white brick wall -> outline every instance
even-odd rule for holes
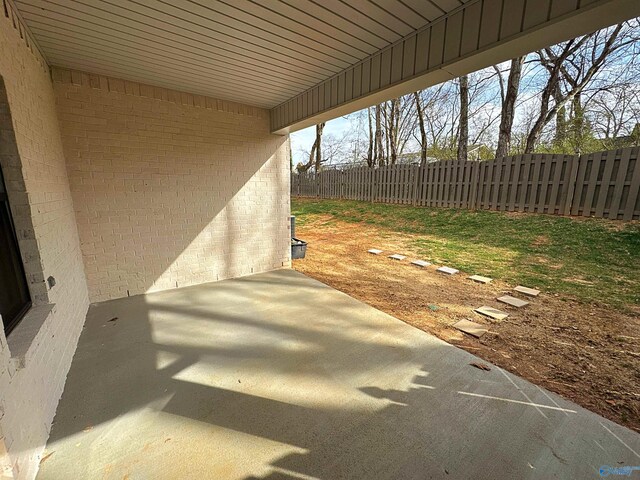
[[[0,75],[4,81],[11,117],[0,117],[0,162],[4,171],[34,305],[54,303],[55,307],[35,337],[24,367],[17,369],[4,334],[0,328],[0,474],[22,479],[34,478],[88,307],[89,293],[94,301],[206,282],[289,266],[289,155],[287,138],[270,134],[267,111],[232,103],[76,72],[56,71],[54,89],[46,64],[7,4],[8,16],[0,9]],[[52,275],[57,285],[49,290],[43,280]]]
[[[289,157],[287,136],[270,135],[268,111],[200,96],[182,93],[121,80],[54,68],[53,77],[63,141],[91,301],[98,301],[230,278],[290,265],[289,222]]]
[[[7,2],[9,17],[0,7],[0,72],[5,84],[12,120],[0,124],[2,144],[0,162],[6,174],[8,191],[16,223],[21,250],[28,276],[34,304],[55,303],[55,308],[35,337],[25,366],[16,370],[4,334],[0,330],[0,438],[6,450],[0,445],[0,468],[6,467],[7,458],[17,479],[31,479],[35,477],[40,456],[45,443],[88,306],[88,297],[77,231],[59,129],[51,80],[45,63],[12,14],[11,7]],[[58,284],[49,291],[42,280],[52,275]],[[2,149],[11,147],[14,137],[17,144],[17,153]]]

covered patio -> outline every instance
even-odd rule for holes
[[[506,477],[594,475],[600,463],[638,462],[637,436],[495,368],[487,373],[468,366],[473,357],[290,270],[290,149],[288,133],[640,15],[638,0],[377,0],[373,1],[257,0],[3,0],[0,15],[0,328],[0,477],[10,479],[59,478],[343,478]]]
[[[469,365],[481,360],[430,335],[297,272],[286,269],[231,280],[99,303],[90,308],[61,400],[38,479],[91,478],[340,479],[365,478],[592,478],[603,465],[631,465],[637,462],[638,436],[634,433],[496,367],[486,372]]]

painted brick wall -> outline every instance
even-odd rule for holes
[[[88,305],[88,295],[74,213],[56,111],[52,84],[46,64],[7,4],[6,10],[0,9],[0,75],[4,81],[8,108],[5,101],[0,107],[0,162],[5,172],[9,196],[34,304],[54,303],[55,307],[37,332],[22,366],[15,361],[2,329],[0,333],[0,467],[5,475],[21,479],[34,478],[83,323]],[[50,276],[54,276],[58,285],[48,290],[43,280]]]
[[[287,136],[270,135],[268,111],[234,103],[152,87],[128,81],[55,68],[53,77],[63,141],[91,301],[99,301],[256,273],[290,265],[289,222],[289,157]]]

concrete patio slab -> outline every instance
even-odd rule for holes
[[[377,249],[369,249],[368,252],[369,253],[376,255],[383,253],[383,250]]]
[[[38,478],[42,480],[80,479],[173,479],[177,478],[250,480],[265,479],[499,479],[597,478],[601,465],[623,466],[640,464],[640,436],[496,367],[484,372],[468,364],[480,359],[293,270],[281,271],[96,304],[91,307],[61,400]]]
[[[399,254],[391,254],[393,255],[389,255],[388,259],[389,258],[397,260],[401,260],[399,261],[406,259],[406,256]]]

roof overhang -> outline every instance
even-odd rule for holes
[[[242,103],[271,110],[272,131],[285,134],[446,80],[633,17],[640,16],[640,0],[322,0],[12,0],[49,64]]]

